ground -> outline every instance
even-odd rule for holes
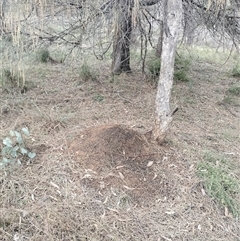
[[[240,223],[226,207],[222,206],[213,198],[207,194],[204,182],[197,174],[197,168],[206,155],[216,156],[220,155],[230,161],[233,168],[230,175],[240,179],[239,159],[240,155],[240,100],[238,96],[230,97],[228,91],[229,87],[239,83],[239,78],[233,78],[230,74],[231,65],[204,61],[195,58],[192,63],[190,73],[191,82],[175,82],[171,102],[172,108],[180,107],[175,115],[165,143],[160,146],[151,141],[147,135],[153,126],[154,120],[156,90],[154,83],[147,81],[138,71],[111,79],[107,65],[103,63],[97,67],[99,71],[93,80],[83,80],[78,73],[78,68],[59,64],[38,64],[36,68],[29,69],[29,75],[35,86],[25,93],[1,91],[2,99],[0,122],[1,128],[0,138],[7,136],[10,130],[19,130],[25,126],[29,128],[31,136],[26,140],[29,148],[37,153],[36,158],[30,163],[19,166],[15,165],[6,171],[1,172],[0,240],[168,240],[193,240],[197,241],[208,240],[240,240]],[[239,195],[235,198],[240,201]]]

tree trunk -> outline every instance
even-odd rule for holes
[[[132,9],[133,1],[131,0],[117,0],[116,3],[116,20],[114,32],[113,48],[112,61],[112,73],[114,74],[118,74],[122,72],[129,72],[131,71],[130,64],[130,41],[132,29]]]
[[[0,35],[4,35],[4,34],[6,31],[5,16],[5,9],[7,4],[6,0],[3,0],[1,4],[0,2]]]
[[[160,33],[158,39],[157,47],[156,52],[156,57],[160,57],[159,58],[161,57],[162,49],[163,35],[164,25],[162,20],[160,23]]]
[[[162,46],[161,61],[161,66],[160,75],[157,92],[156,101],[156,113],[155,128],[153,131],[153,138],[160,144],[164,141],[170,124],[172,120],[172,116],[169,105],[170,101],[171,91],[173,83],[174,65],[176,48],[178,39],[180,33],[182,16],[182,0],[164,0],[164,26]]]

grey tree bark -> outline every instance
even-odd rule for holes
[[[6,29],[4,28],[6,28],[5,21],[5,10],[7,3],[7,2],[8,1],[4,0],[0,3],[0,33],[1,35],[5,33]]]
[[[116,3],[116,17],[114,33],[113,47],[112,62],[112,73],[114,74],[118,74],[122,72],[129,72],[131,71],[130,64],[130,41],[132,29],[132,13],[133,1],[131,0],[121,1],[123,0],[117,0]]]
[[[157,47],[156,52],[156,57],[160,57],[159,58],[161,57],[162,49],[163,36],[163,32],[164,28],[163,22],[162,20],[160,24],[159,28],[160,26],[160,31],[158,39]]]
[[[131,72],[130,63],[130,42],[132,30],[132,11],[134,4],[136,0],[115,0],[115,12],[116,16],[114,34],[113,44],[112,65],[112,74],[119,74],[122,72]],[[146,6],[144,7],[155,5],[162,0],[140,0],[139,3],[140,6]],[[103,5],[104,7],[111,6],[113,9],[113,1],[109,1]]]
[[[181,27],[182,21],[182,0],[164,0],[164,26],[162,44],[161,61],[161,65],[160,76],[158,84],[156,100],[156,112],[155,127],[153,131],[153,138],[160,144],[164,141],[172,119],[172,115],[170,109],[170,103],[171,91],[173,83],[174,66],[175,56],[176,49]]]

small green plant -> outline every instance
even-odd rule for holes
[[[23,127],[21,133],[22,131],[22,135],[20,132],[11,130],[9,134],[10,134],[10,136],[3,139],[2,157],[2,161],[0,163],[0,168],[2,168],[9,164],[20,164],[24,161],[29,161],[33,159],[36,155],[36,153],[32,152],[30,152],[27,148],[24,140],[25,140],[24,136],[29,136],[30,134],[27,128]]]
[[[220,155],[208,153],[204,154],[204,160],[199,164],[197,169],[198,175],[202,178],[204,182],[204,186],[208,194],[215,199],[222,206],[227,207],[230,212],[236,217],[240,214],[240,204],[237,202],[236,197],[240,192],[240,184],[238,180],[231,174],[231,168],[229,165],[229,160],[228,160]]]
[[[45,63],[49,62],[51,58],[50,59],[50,54],[49,50],[45,49],[41,49],[43,50],[40,50],[38,54],[38,58],[41,63]]]
[[[94,72],[93,72],[88,64],[84,62],[81,67],[80,70],[80,74],[79,74],[81,79],[85,81],[90,80],[94,81],[95,79],[96,81],[96,76]]]
[[[239,64],[238,64],[234,66],[232,70],[232,76],[235,77],[240,77],[240,68]]]

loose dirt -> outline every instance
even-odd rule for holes
[[[85,183],[89,185],[93,186],[102,192],[108,188],[115,188],[129,190],[132,195],[141,199],[145,196],[151,195],[152,197],[161,190],[161,192],[168,192],[169,187],[163,185],[163,178],[157,175],[152,166],[158,160],[163,157],[152,143],[149,143],[144,135],[123,125],[103,125],[90,128],[78,134],[78,137],[70,143],[68,150],[80,164],[83,169],[91,170],[95,177],[94,179],[89,178]],[[98,174],[101,178],[95,179]]]

